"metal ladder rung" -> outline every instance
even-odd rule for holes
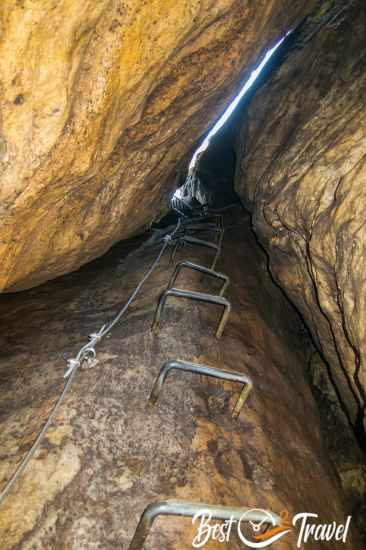
[[[248,376],[242,373],[220,369],[200,364],[177,360],[172,360],[165,363],[155,381],[148,401],[148,406],[154,406],[158,399],[168,375],[174,369],[186,372],[196,373],[207,376],[240,383],[244,385],[244,386],[232,412],[232,417],[238,417],[253,387],[252,379]]]
[[[211,269],[215,268],[217,261],[222,249],[223,234],[223,230],[219,230],[219,237],[217,242],[213,242],[201,239],[183,234],[183,235],[177,238],[171,255],[170,262],[171,263],[175,257],[178,247],[182,243],[186,243],[195,245],[215,249],[216,251],[213,261],[211,265]]]
[[[167,299],[169,296],[173,296],[191,299],[224,306],[224,311],[220,320],[216,333],[217,338],[221,337],[226,323],[231,310],[231,304],[227,299],[223,297],[194,291],[190,291],[176,288],[171,288],[164,291],[159,298],[158,305],[155,312],[154,320],[152,326],[153,331],[158,325],[159,327],[161,315]]]
[[[180,272],[184,268],[194,270],[208,275],[216,278],[223,279],[224,281],[223,285],[220,291],[219,295],[223,296],[229,284],[230,280],[228,276],[222,273],[217,272],[210,268],[196,264],[190,261],[184,260],[177,264],[169,282],[167,288],[172,288]]]
[[[224,227],[223,216],[222,214],[204,214],[206,215],[190,218],[186,218],[183,222],[184,224],[191,223],[201,223],[205,223],[210,220],[216,219],[219,226],[222,228]]]
[[[194,517],[199,514],[218,520],[228,520],[232,519],[237,522],[243,521],[270,525],[274,527],[281,525],[281,517],[271,511],[244,507],[234,507],[215,505],[178,500],[167,500],[150,504],[145,509],[141,517],[128,550],[142,550],[144,544],[147,538],[155,520],[159,515],[167,516]]]
[[[188,224],[184,224],[184,228],[187,230],[211,231],[219,232],[223,229],[217,226],[217,225],[212,223],[208,223],[205,225],[200,224],[196,223],[190,223]]]
[[[213,233],[218,237],[217,239],[217,243],[220,239],[220,234],[224,231],[223,229],[211,224],[204,225],[194,224],[190,224],[185,226],[184,225],[185,235],[188,233],[186,232],[193,233],[203,232],[208,233]]]
[[[223,230],[220,234],[219,239],[217,243],[200,239],[190,236],[184,235],[186,236],[181,237],[175,246],[174,255],[173,253],[172,258],[174,258],[177,247],[180,242],[184,242],[190,244],[204,247],[209,248],[216,250],[216,253],[214,257],[213,261],[211,265],[211,269],[215,268],[217,261],[221,252],[222,247],[223,235]]]

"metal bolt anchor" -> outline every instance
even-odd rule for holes
[[[158,305],[155,312],[154,320],[152,326],[153,330],[159,326],[161,315],[167,299],[170,296],[174,296],[186,298],[224,306],[224,311],[220,320],[216,333],[217,338],[221,337],[226,323],[231,310],[231,303],[224,297],[193,291],[189,291],[175,288],[171,288],[164,291],[159,298]]]
[[[159,374],[156,379],[148,401],[148,406],[153,407],[156,403],[162,390],[163,386],[170,371],[174,369],[186,372],[197,373],[203,375],[240,383],[244,386],[232,412],[232,417],[238,417],[253,387],[253,383],[250,377],[236,371],[230,371],[216,368],[205,365],[177,360],[172,360],[165,363],[161,369]]]

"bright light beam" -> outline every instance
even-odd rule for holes
[[[268,50],[262,61],[255,70],[253,70],[250,76],[239,93],[234,99],[207,135],[203,142],[195,152],[190,163],[189,168],[190,172],[194,167],[198,157],[201,153],[207,149],[211,139],[222,127],[234,111],[245,94],[257,78],[268,61],[290,33],[292,31],[289,31],[284,37],[280,39],[272,49]]]

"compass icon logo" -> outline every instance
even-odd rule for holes
[[[240,519],[238,526],[238,534],[242,542],[243,542],[250,548],[264,548],[272,544],[284,536],[292,530],[289,520],[289,516],[287,510],[283,511],[280,516],[280,525],[275,516],[266,510],[256,508],[245,512]],[[262,515],[262,519],[259,521],[254,521],[248,518],[253,515],[253,512],[258,512]],[[252,531],[249,539],[249,534],[245,533],[242,528],[242,524],[249,524]]]

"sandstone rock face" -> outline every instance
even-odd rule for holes
[[[314,3],[303,0],[262,0],[252,4],[237,0],[165,1],[119,0],[36,1],[32,0],[3,0],[0,7],[1,25],[0,60],[1,87],[0,118],[0,261],[1,267],[0,290],[26,288],[74,269],[104,252],[119,239],[128,237],[150,223],[165,206],[171,173],[178,160],[189,150],[210,122],[224,107],[238,86],[244,72],[266,46],[299,20]]]
[[[299,318],[268,275],[266,258],[255,242],[248,217],[225,222],[236,227],[227,229],[218,268],[231,277],[227,295],[233,307],[221,340],[214,338],[220,313],[215,306],[171,299],[167,306],[159,332],[149,330],[157,298],[165,287],[173,269],[167,252],[124,320],[99,344],[97,362],[79,369],[72,388],[38,451],[0,508],[1,550],[44,548],[72,550],[95,548],[126,550],[146,504],[171,497],[215,504],[269,508],[277,512],[287,509],[291,517],[302,510],[319,514],[319,522],[344,522],[349,511],[325,447],[319,423],[319,415],[305,372],[308,359]],[[0,488],[26,452],[61,391],[66,357],[72,357],[88,335],[116,314],[156,255],[156,250],[141,248],[126,256],[125,244],[120,244],[106,256],[76,272],[25,293],[1,296],[0,366],[1,386]],[[231,412],[241,386],[178,371],[169,375],[155,409],[145,408],[154,381],[164,361],[178,358],[242,372],[252,377],[255,386],[238,420],[231,417]],[[157,520],[145,546],[152,550],[191,550],[195,531],[189,519],[168,517]],[[176,283],[181,288],[217,293],[218,282],[183,270]],[[176,260],[189,258],[202,265],[210,265],[212,252],[186,246]],[[244,544],[233,535],[229,542],[210,541],[204,548],[242,550]],[[280,550],[294,550],[299,530],[294,530],[274,545]],[[346,549],[362,550],[355,533],[349,532]],[[318,550],[320,543],[310,539],[305,548]],[[340,548],[336,540],[325,543],[327,550]]]
[[[365,39],[366,19],[365,6],[360,4],[339,29],[325,29],[304,49],[291,54],[286,62],[255,98],[249,107],[248,118],[244,125],[240,165],[236,176],[236,188],[253,213],[255,231],[269,253],[272,273],[291,300],[301,312],[317,344],[331,367],[331,374],[353,424],[361,431],[364,420],[366,381],[366,227],[365,216],[366,194],[366,43]]]

